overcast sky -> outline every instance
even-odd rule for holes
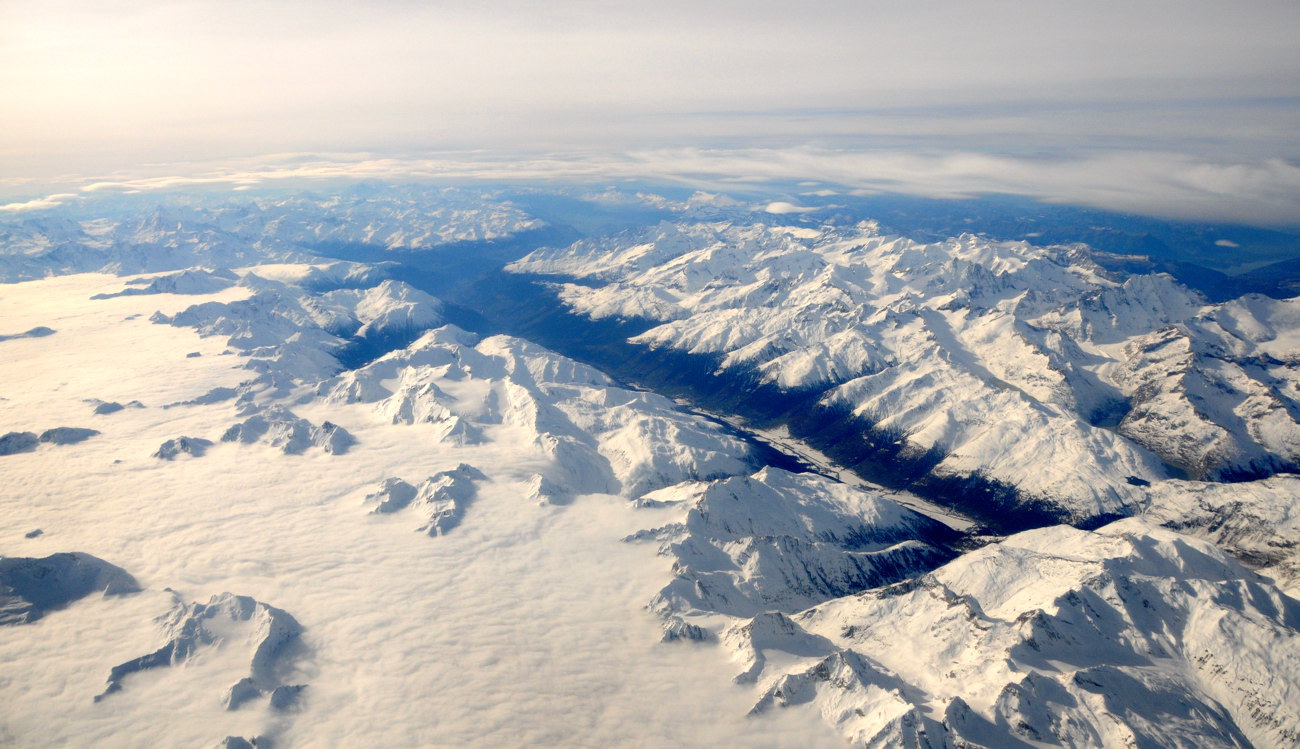
[[[161,164],[220,164],[261,154],[323,152],[402,158],[479,148],[498,154],[601,154],[601,160],[629,164],[622,154],[685,150],[805,152],[808,148],[851,152],[857,169],[883,158],[996,165],[986,188],[1081,201],[1127,184],[1123,154],[1186,169],[1237,170],[1260,196],[1233,193],[1244,220],[1300,223],[1300,55],[1295,51],[1300,2],[1273,2],[882,2],[825,0],[801,3],[663,0],[653,4],[594,0],[506,1],[181,0],[164,3],[135,0],[0,0],[0,174],[9,195],[36,195],[71,174],[90,179],[168,172]],[[943,193],[932,168],[915,190],[906,174],[889,177],[902,190]],[[1177,191],[1148,196],[1154,211],[1178,211]],[[979,188],[978,175],[964,174],[953,190]],[[1023,174],[1010,186],[1008,167]],[[1076,180],[1049,179],[1058,170]]]

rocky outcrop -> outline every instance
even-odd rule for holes
[[[214,444],[211,440],[181,436],[176,438],[170,439],[161,444],[159,448],[151,457],[170,461],[185,454],[194,457],[202,457],[206,450]]]
[[[283,678],[287,669],[281,660],[297,643],[302,627],[287,612],[248,597],[224,593],[212,597],[208,602],[184,604],[177,600],[174,610],[158,621],[167,640],[157,650],[116,666],[111,670],[105,690],[95,698],[97,702],[122,689],[131,674],[146,670],[183,665],[205,649],[222,647],[228,657],[247,658],[248,675],[226,689],[224,701],[229,710],[237,709],[247,702],[261,698],[284,686]]]
[[[41,443],[59,446],[77,444],[101,433],[97,430],[87,428],[67,427],[56,427],[42,431],[39,435],[34,432],[9,432],[0,437],[0,456],[34,451]]]
[[[101,433],[97,430],[88,428],[66,427],[57,427],[43,431],[39,437],[39,442],[57,445],[67,445],[79,443]]]
[[[38,435],[33,432],[15,432],[0,435],[0,456],[11,455],[35,450],[39,443]]]
[[[91,399],[87,402],[94,404],[93,413],[96,415],[106,415],[115,413],[123,410],[127,408],[145,408],[144,404],[137,400],[133,400],[125,404],[113,401],[104,401],[97,399]]]
[[[119,595],[137,592],[141,589],[132,576],[122,569],[89,554],[74,552],[54,554],[43,558],[0,557],[0,625],[26,624],[35,621],[51,611],[92,594]]]
[[[26,338],[36,338],[49,336],[54,334],[58,331],[45,326],[38,326],[21,333],[0,335],[0,342],[11,340]]]
[[[355,439],[344,428],[327,421],[318,426],[297,416],[283,406],[273,405],[228,428],[220,441],[247,444],[261,443],[274,447],[287,454],[301,454],[314,446],[330,454],[343,454],[355,443]]]
[[[388,514],[409,509],[424,518],[417,530],[430,536],[440,536],[452,530],[458,525],[475,496],[478,482],[486,480],[486,476],[475,467],[462,463],[453,469],[436,473],[415,486],[396,478],[385,479],[375,491],[366,496],[365,502],[375,504],[371,513]]]

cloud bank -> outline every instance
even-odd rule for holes
[[[349,153],[293,166],[271,159],[249,168],[255,181],[335,175],[540,178],[796,176],[872,188],[950,196],[992,191],[1180,217],[1297,224],[1294,171],[1300,160],[1300,57],[1293,52],[1300,5],[1284,0],[1261,0],[1243,8],[1206,0],[1075,3],[825,0],[796,5],[763,0],[632,4],[585,0],[414,3],[400,0],[361,4],[332,0],[150,2],[54,0],[0,7],[0,91],[8,115],[0,148],[0,180],[10,180],[11,213],[45,192],[65,192],[88,174],[105,183],[168,178],[187,184],[221,183],[254,153]]]
[[[1235,162],[1159,151],[1105,151],[1053,157],[963,152],[799,148],[655,149],[618,153],[555,154],[445,153],[398,158],[359,154],[288,154],[210,164],[159,165],[137,174],[79,178],[60,183],[60,194],[0,206],[0,211],[17,212],[57,206],[82,197],[160,190],[313,187],[367,180],[443,183],[580,183],[646,180],[733,192],[782,193],[791,182],[812,180],[839,191],[863,194],[888,192],[957,200],[992,194],[1028,196],[1052,202],[1177,219],[1282,226],[1300,226],[1300,165],[1277,158]],[[799,212],[799,206],[779,199],[768,208],[773,213]],[[802,192],[826,193],[811,186]]]
[[[80,196],[75,193],[58,193],[39,198],[18,202],[0,204],[0,213],[22,213],[56,207]]]

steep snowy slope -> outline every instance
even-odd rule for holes
[[[686,631],[703,640],[706,631],[690,620],[715,613],[746,617],[765,611],[793,612],[830,599],[914,577],[951,558],[947,545],[957,535],[948,527],[888,500],[813,474],[793,474],[769,466],[756,474],[668,487],[639,501],[645,506],[680,505],[687,510],[682,520],[634,535],[629,541],[657,540],[662,555],[674,558],[674,579],[657,594],[649,606],[666,618],[665,631],[670,638]]]
[[[700,364],[800,395],[817,394],[831,420],[842,408],[864,429],[891,443],[900,474],[929,470],[927,481],[950,493],[971,479],[1013,489],[1024,499],[1044,501],[1068,520],[1131,513],[1145,504],[1145,486],[1180,472],[1207,479],[1252,477],[1296,469],[1300,454],[1299,302],[1250,297],[1215,306],[1165,276],[1110,277],[1078,247],[1035,247],[966,236],[930,245],[880,234],[872,223],[846,229],[730,224],[669,224],[536,252],[509,267],[515,272],[559,276],[558,297],[575,312],[594,319],[646,320],[652,327],[631,341],[647,348],[700,355]]]
[[[204,269],[192,269],[163,275],[150,278],[137,278],[128,283],[127,288],[115,293],[96,295],[96,298],[111,298],[117,296],[144,295],[165,293],[180,294],[210,294],[227,288],[238,281],[239,277],[230,270],[222,269],[211,271]]]
[[[552,459],[551,466],[537,475],[531,492],[536,499],[560,503],[577,494],[614,493],[631,497],[686,480],[711,478],[745,472],[754,465],[749,447],[714,424],[680,412],[672,402],[658,395],[621,389],[600,372],[518,339],[502,336],[483,339],[449,325],[430,332],[410,346],[319,384],[311,400],[340,404],[367,403],[378,417],[395,424],[428,424],[439,442],[454,444],[480,443],[495,425],[519,428],[538,449]]]
[[[817,477],[767,469],[754,475],[664,488],[640,501],[647,510],[677,514],[674,522],[629,536],[629,542],[659,542],[660,553],[674,560],[672,575],[648,607],[664,618],[664,639],[716,642],[732,655],[735,682],[757,688],[752,714],[776,714],[810,705],[852,745],[876,747],[1181,746],[1291,746],[1300,736],[1300,603],[1206,543],[1156,527],[1147,519],[1126,519],[1089,533],[1062,525],[1021,533],[955,558],[943,545],[946,529],[885,499]],[[1295,535],[1289,517],[1273,539],[1240,531],[1259,528],[1249,506],[1234,530],[1230,508],[1217,508],[1229,524],[1214,540],[1253,551]],[[1216,532],[1203,513],[1188,524]],[[1171,481],[1165,496],[1185,504],[1175,483]],[[1278,508],[1275,497],[1257,502],[1254,510]],[[1209,509],[1215,498],[1205,491],[1201,504]],[[1260,484],[1295,483],[1278,476]],[[1295,487],[1274,485],[1279,494]]]
[[[1164,482],[1152,488],[1150,503],[1143,516],[1169,528],[1209,540],[1236,557],[1276,578],[1285,591],[1294,597],[1300,597],[1300,514],[1300,476],[1285,474],[1258,481],[1230,484],[1178,481]]]
[[[854,746],[1142,746],[1195,747],[1292,746],[1300,737],[1300,604],[1223,557],[1216,549],[1130,518],[1091,533],[1063,527],[1029,531],[968,554],[916,580],[830,601],[793,616],[770,612],[733,623],[721,635],[744,680],[757,680],[762,693],[753,710],[759,713],[810,703]]]
[[[365,274],[338,271],[340,264],[321,266],[273,266],[271,274],[286,280],[265,279],[254,269],[244,273],[237,286],[248,291],[246,297],[235,301],[212,301],[193,305],[174,315],[154,314],[151,321],[196,329],[202,336],[227,336],[227,345],[248,359],[244,366],[258,373],[260,382],[282,386],[293,382],[316,381],[332,375],[344,366],[339,358],[347,358],[355,350],[368,351],[412,339],[424,330],[442,324],[442,302],[404,283],[387,279],[367,288],[336,288],[327,282],[332,278],[350,285],[369,281]]]
[[[213,597],[205,604],[195,603],[185,604],[178,600],[171,612],[160,620],[166,641],[158,650],[114,666],[109,675],[106,690],[95,698],[96,703],[123,689],[127,677],[151,669],[179,666],[196,659],[204,648],[234,648],[241,638],[247,646],[248,674],[229,687],[224,700],[227,710],[236,710],[251,700],[270,694],[272,703],[276,703],[275,692],[285,695],[300,689],[280,684],[279,672],[284,670],[279,662],[297,641],[301,628],[290,614],[247,597],[224,593]],[[287,703],[287,698],[282,696],[278,702]]]

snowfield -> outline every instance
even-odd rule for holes
[[[0,746],[393,747],[428,746],[1294,747],[1300,739],[1300,477],[1300,316],[1296,301],[1249,296],[1214,305],[1167,276],[1112,274],[1083,247],[1037,247],[970,236],[927,244],[881,234],[875,225],[813,226],[793,203],[696,195],[685,202],[612,190],[585,199],[692,217],[534,252],[511,269],[545,277],[560,304],[590,320],[642,323],[630,345],[648,356],[698,354],[738,379],[799,393],[875,426],[922,466],[914,484],[887,489],[853,473],[791,421],[759,427],[630,385],[535,342],[489,329],[450,296],[423,292],[409,257],[471,241],[496,242],[549,226],[492,191],[359,187],[342,194],[237,201],[173,200],[156,211],[80,221],[45,213],[4,223],[0,242],[0,518]],[[1010,488],[1075,522],[995,537],[952,496],[966,481]],[[309,248],[357,244],[382,252],[383,263],[325,260]],[[944,490],[917,496],[925,479]]]

